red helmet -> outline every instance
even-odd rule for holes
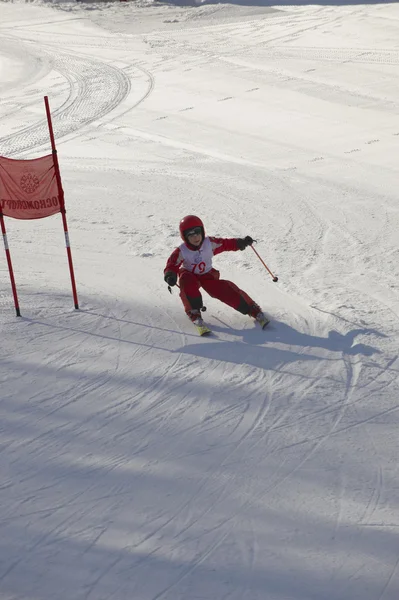
[[[202,220],[198,217],[194,215],[186,215],[180,222],[179,228],[181,237],[185,243],[187,240],[185,237],[185,232],[196,227],[201,227],[202,231],[202,237],[204,240],[205,234],[204,226]]]

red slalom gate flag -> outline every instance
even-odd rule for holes
[[[0,156],[0,213],[6,216],[18,219],[39,219],[61,212],[61,206],[54,162],[54,156],[50,154],[36,159],[26,160],[16,160]]]
[[[48,96],[44,96],[44,100],[51,144],[52,154],[35,159],[20,160],[12,159],[0,156],[0,227],[4,243],[15,307],[17,316],[21,316],[11,258],[8,242],[4,216],[25,220],[38,219],[61,213],[64,230],[65,240],[75,309],[79,309],[66,215],[64,198],[52,123]]]

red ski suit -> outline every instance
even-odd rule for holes
[[[199,248],[183,243],[173,251],[168,260],[164,273],[172,271],[179,275],[180,296],[187,314],[192,310],[199,309],[203,306],[200,288],[202,287],[211,297],[216,298],[243,314],[251,314],[254,310],[256,313],[259,308],[250,296],[229,280],[220,279],[220,272],[212,267],[212,256],[228,251],[235,251],[239,250],[236,239],[210,237],[206,236]]]

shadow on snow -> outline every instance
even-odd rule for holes
[[[394,508],[398,502],[395,451],[385,444],[384,424],[397,429],[399,412],[391,397],[367,400],[366,381],[347,421],[343,420],[350,403],[350,384],[335,399],[325,398],[320,387],[307,402],[308,386],[298,396],[278,374],[269,390],[262,375],[279,363],[319,359],[340,360],[342,356],[369,356],[379,349],[355,343],[355,336],[379,333],[369,329],[355,329],[344,335],[333,331],[325,338],[305,333],[278,321],[268,330],[215,327],[216,332],[228,332],[242,341],[227,342],[209,339],[173,351],[165,343],[183,333],[115,316],[104,309],[18,320],[11,333],[19,343],[18,352],[2,361],[5,375],[1,397],[1,459],[5,467],[1,482],[0,584],[3,594],[12,597],[57,600],[109,598],[162,599],[241,597],[310,600],[352,598],[370,600],[383,596],[387,588],[393,599],[399,590],[395,573],[398,551]],[[235,369],[227,369],[222,361],[259,366],[259,386],[248,400],[249,383],[231,380]],[[347,431],[362,433],[362,424],[372,421],[379,425],[372,438],[367,431],[353,442]],[[148,314],[147,307],[119,307],[119,315]],[[334,437],[341,426],[346,428],[338,443]],[[215,366],[200,356],[223,363]],[[184,361],[185,353],[197,358]],[[384,475],[378,473],[379,457]],[[388,498],[392,515],[387,516]],[[29,342],[37,344],[30,353]]]
[[[212,341],[212,338],[208,338],[206,343],[188,344],[178,350],[210,359],[214,359],[241,364],[246,364],[265,369],[274,369],[282,363],[286,364],[298,361],[325,360],[335,360],[334,355],[322,356],[314,354],[315,349],[323,349],[332,353],[340,353],[350,356],[360,355],[369,356],[380,353],[379,349],[362,343],[353,344],[356,336],[373,334],[384,338],[380,333],[370,329],[355,329],[344,334],[333,330],[329,332],[328,337],[321,337],[301,332],[286,323],[274,320],[263,332],[258,329],[252,330],[248,329],[240,330],[212,325],[212,331],[228,333],[241,338],[241,342],[238,346],[237,341]],[[283,349],[282,345],[297,347],[298,351],[291,349]]]

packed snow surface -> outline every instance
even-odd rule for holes
[[[49,96],[64,188],[80,310],[74,310],[61,216],[31,222],[5,219],[22,315],[16,318],[4,247],[0,247],[0,600],[399,600],[399,5],[393,2],[248,3],[234,4],[85,3],[0,3],[0,155],[18,159],[34,158],[51,152],[42,97]],[[166,259],[179,242],[178,223],[185,214],[199,214],[211,236],[256,238],[259,254],[280,280],[276,284],[252,250],[217,256],[214,266],[254,297],[272,320],[263,332],[249,319],[207,296],[205,316],[214,336],[200,339],[185,315],[176,288],[171,296],[162,278]]]

